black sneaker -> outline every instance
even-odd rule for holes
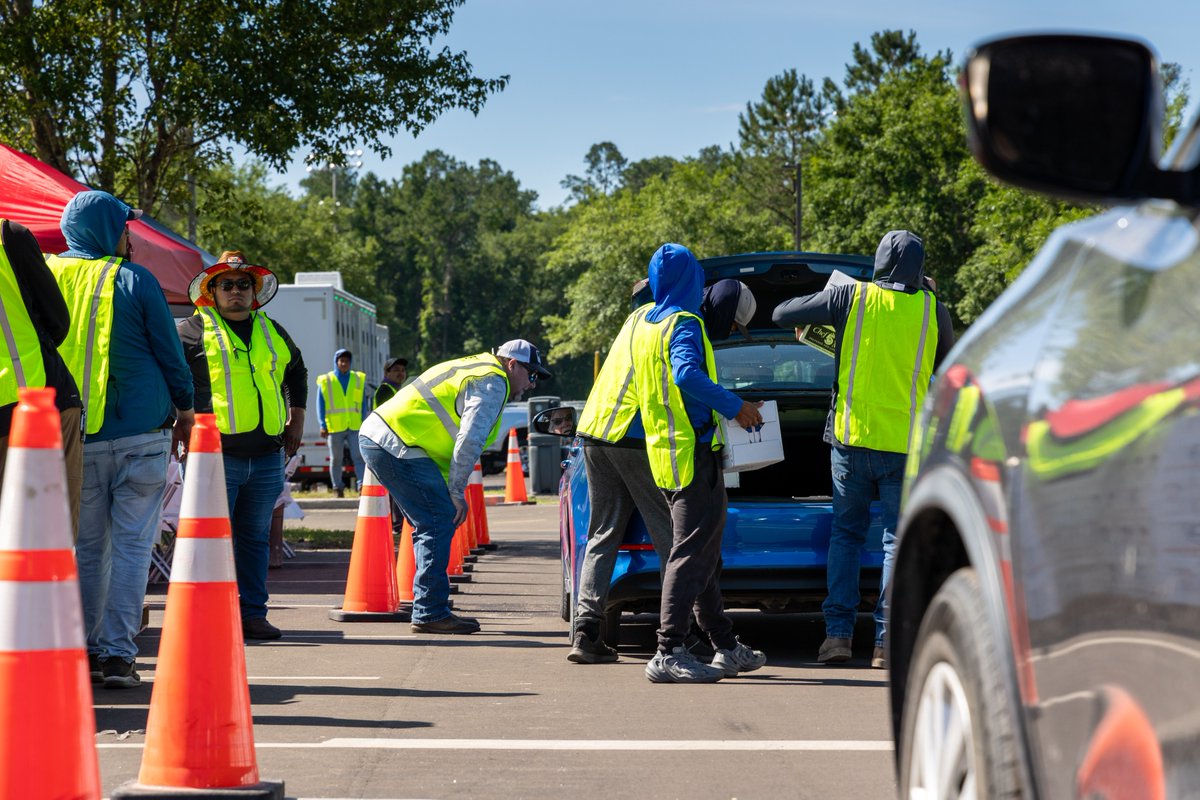
[[[102,664],[102,679],[104,689],[119,689],[134,688],[141,685],[140,677],[134,668],[134,663],[125,661],[124,658],[115,656],[104,660]]]
[[[103,671],[103,663],[100,659],[99,654],[95,653],[88,653],[88,663],[90,676],[90,680],[93,685],[98,685],[103,684],[104,680]]]
[[[265,617],[260,618],[248,618],[242,620],[243,639],[247,640],[275,640],[281,638],[282,634],[281,630],[269,623]]]
[[[451,614],[445,618],[430,622],[413,622],[410,629],[415,633],[454,634],[470,634],[480,630],[480,626],[477,620],[467,617],[461,617]]]
[[[567,657],[568,661],[575,663],[610,663],[618,661],[619,657],[618,652],[606,644],[602,639],[589,637],[586,633],[580,632],[576,634],[573,647]]]

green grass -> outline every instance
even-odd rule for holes
[[[343,549],[350,548],[353,542],[354,532],[350,530],[328,530],[298,527],[285,529],[284,536],[287,541],[292,544],[303,544],[312,549]]]

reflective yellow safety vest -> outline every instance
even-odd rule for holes
[[[17,279],[4,249],[0,246],[0,329],[3,335],[3,350],[0,356],[0,405],[10,405],[18,400],[18,387],[45,387],[46,377],[39,339],[24,302]]]
[[[115,279],[122,259],[115,256],[102,259],[63,258],[52,254],[47,259],[69,309],[71,324],[68,336],[57,348],[81,392],[86,434],[96,433],[102,425],[105,411],[112,339],[113,305]]]
[[[634,368],[630,345],[635,324],[644,319],[654,304],[646,304],[629,315],[612,344],[581,414],[578,431],[591,438],[608,442],[616,442],[624,436],[639,408],[636,394],[633,390]]]
[[[704,344],[706,370],[710,379],[717,383],[715,360],[712,348],[700,317],[688,312],[676,312],[655,323],[642,318],[635,321],[631,338],[631,346],[635,388],[646,433],[646,444],[652,472],[656,485],[664,489],[677,491],[689,485],[694,477],[694,450],[698,436],[688,417],[681,392],[673,380],[669,351],[671,336],[680,319],[691,318],[700,323]],[[722,441],[716,411],[712,415],[716,432],[711,443],[712,450],[720,449]]]
[[[319,376],[318,385],[324,399],[326,429],[331,433],[349,430],[360,430],[362,415],[362,405],[365,387],[365,373],[351,370],[345,391],[333,371]]]
[[[461,420],[456,400],[467,380],[493,375],[503,377],[509,392],[507,375],[496,355],[484,353],[441,363],[428,369],[375,411],[395,434],[407,445],[422,448],[447,477]],[[501,421],[498,415],[486,440],[485,447],[496,440]]]
[[[283,431],[287,417],[282,388],[283,375],[291,359],[291,352],[272,321],[263,312],[253,312],[254,322],[249,349],[230,329],[225,321],[213,307],[199,308],[204,320],[203,342],[212,393],[212,404],[219,431],[223,434],[251,433],[261,425],[266,435],[277,436]]]
[[[834,435],[843,444],[889,452],[906,453],[917,414],[930,384],[938,339],[933,294],[924,290],[912,294],[884,289],[876,284],[863,282],[858,285],[843,334],[839,356],[839,391],[835,410]]]

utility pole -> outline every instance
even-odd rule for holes
[[[801,246],[802,238],[802,165],[799,159],[795,165],[794,187],[795,201],[794,224],[794,249],[799,252],[802,248]]]

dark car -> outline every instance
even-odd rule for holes
[[[1023,36],[984,43],[969,54],[961,77],[972,151],[1001,180],[1076,200],[1119,204],[1104,213],[1058,229],[1009,289],[969,329],[940,369],[910,451],[892,593],[890,634],[891,702],[901,794],[905,797],[1179,798],[1200,796],[1200,244],[1196,227],[1199,193],[1200,130],[1194,122],[1164,159],[1158,159],[1163,101],[1155,56],[1139,42],[1078,36]]]
[[[743,281],[756,296],[757,311],[749,326],[750,339],[736,333],[713,345],[719,383],[746,401],[776,400],[783,438],[784,461],[757,470],[726,474],[728,513],[722,543],[722,594],[728,607],[756,608],[773,612],[818,610],[826,592],[826,562],[832,518],[830,448],[822,439],[835,374],[832,356],[798,340],[794,332],[779,329],[771,320],[772,309],[785,299],[822,290],[834,270],[859,280],[872,276],[873,260],[864,256],[795,252],[770,252],[726,256],[701,260],[708,285],[726,277]],[[659,612],[661,593],[660,564],[642,519],[635,514],[618,553],[608,600],[605,637],[609,644],[617,644],[622,613]],[[560,524],[563,619],[571,619],[585,550],[590,509],[582,451],[577,441],[567,462],[560,490]],[[864,553],[861,585],[866,609],[877,600],[882,559],[882,527],[875,507]]]

